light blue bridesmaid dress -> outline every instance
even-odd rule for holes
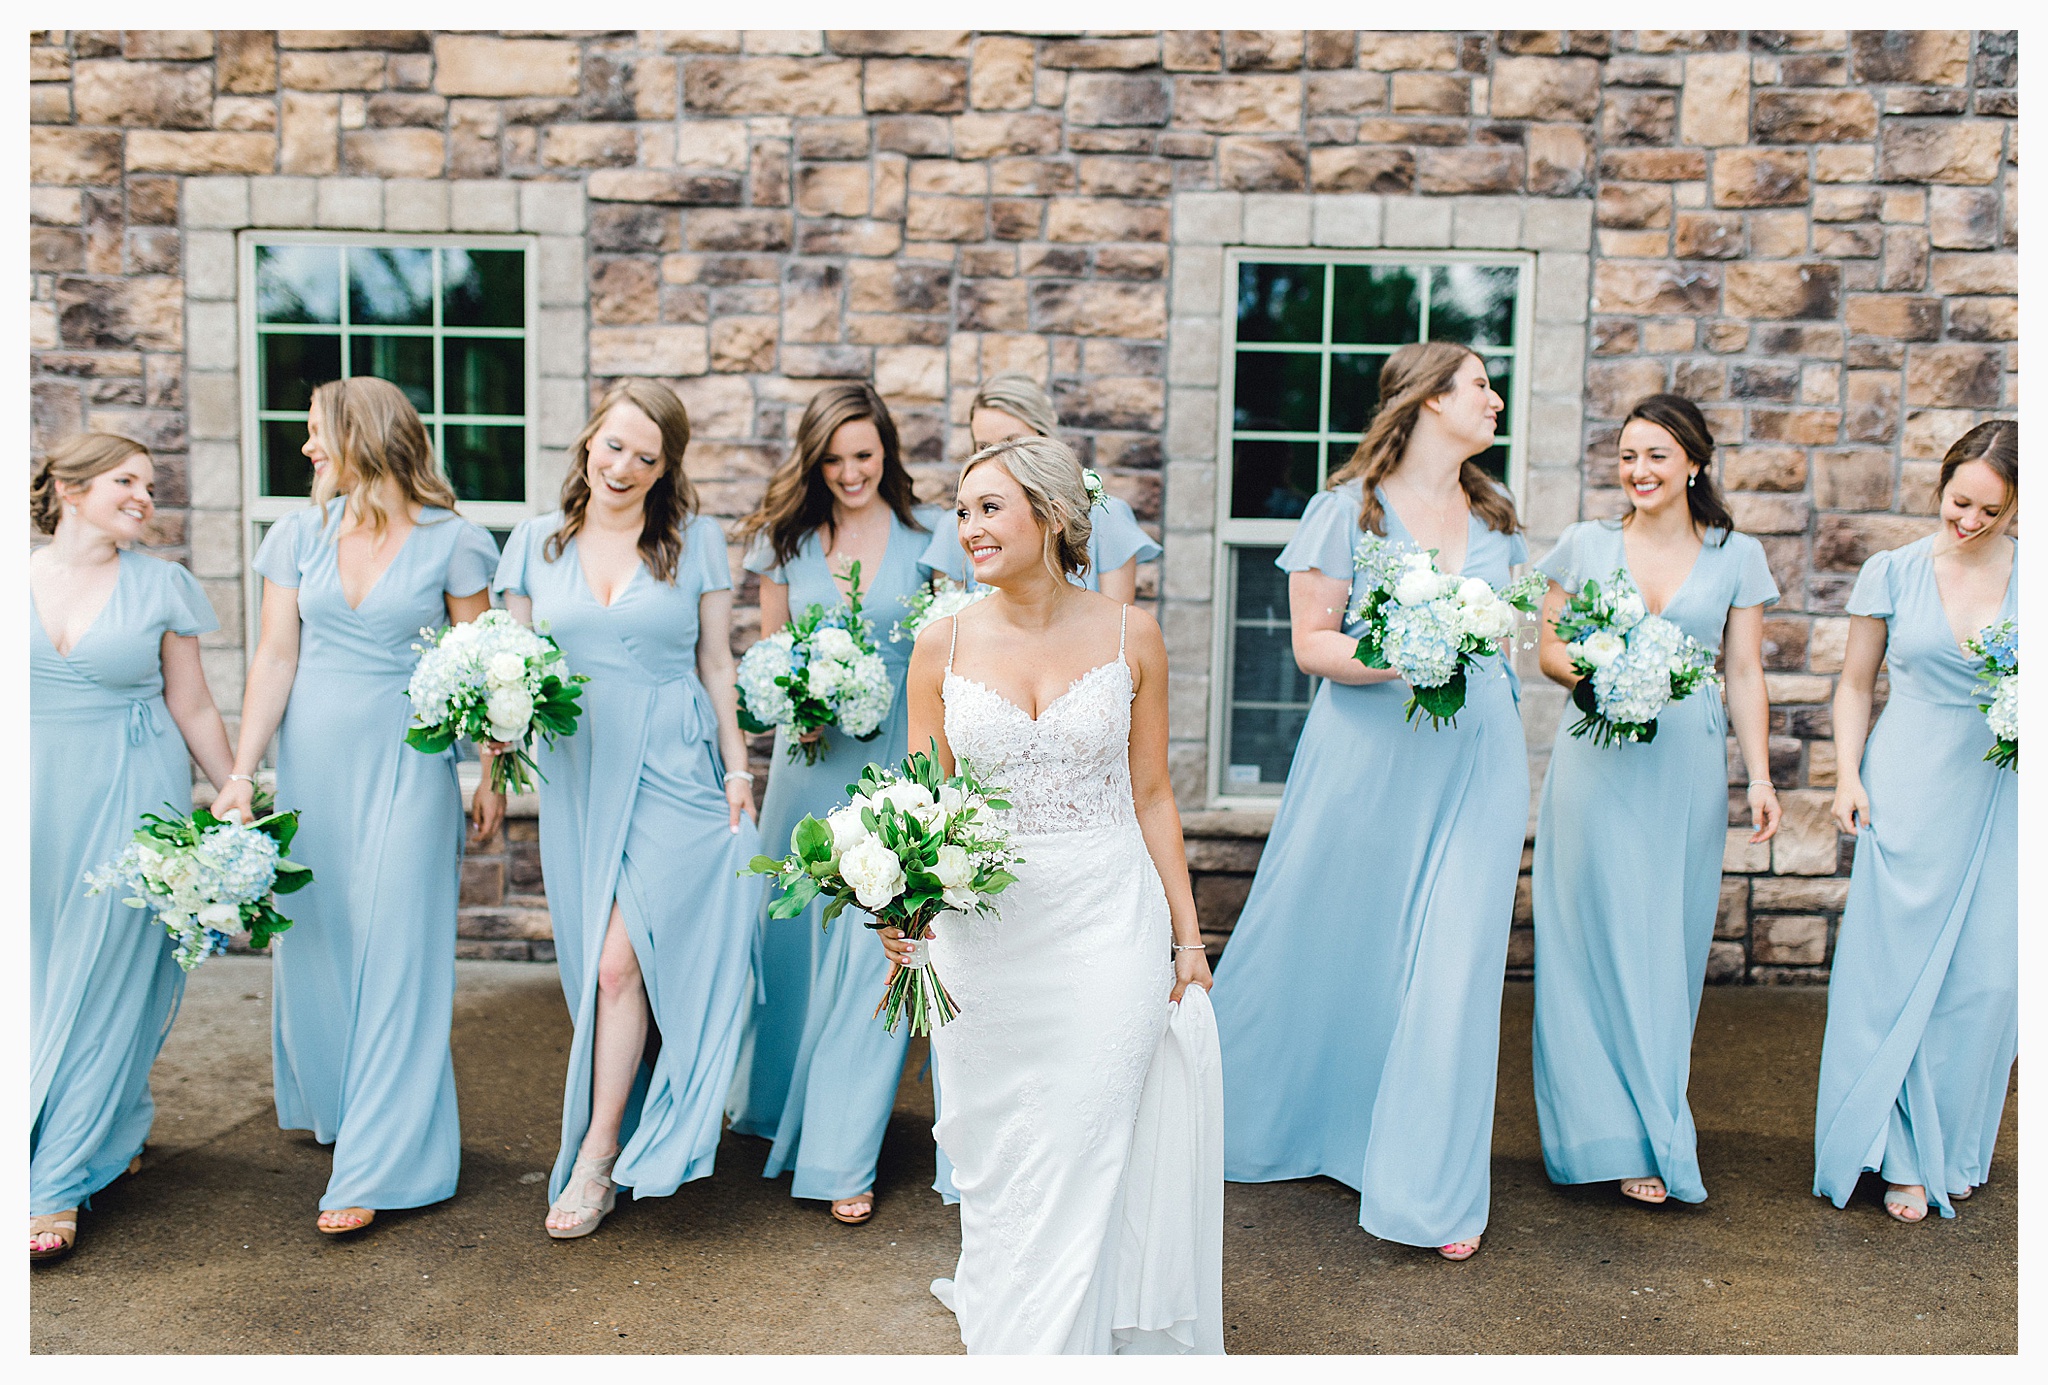
[[[300,813],[291,855],[313,869],[314,881],[282,906],[294,925],[273,943],[273,1067],[279,1125],[334,1145],[333,1167],[319,1208],[401,1209],[452,1197],[460,1168],[460,1131],[449,1039],[454,987],[454,944],[465,822],[453,751],[426,755],[404,744],[411,715],[407,689],[423,630],[447,624],[446,597],[473,596],[487,588],[497,553],[488,532],[446,510],[427,507],[389,566],[353,610],[343,594],[335,541],[345,502],[338,497],[325,508],[299,510],[274,524],[253,561],[255,572],[280,586],[297,588],[301,627],[297,669],[276,744],[277,804]]]
[[[559,512],[521,522],[508,540],[493,586],[532,599],[534,620],[559,642],[571,670],[586,676],[576,732],[539,751],[542,861],[562,983],[575,1026],[564,1094],[560,1149],[549,1184],[550,1201],[561,1193],[590,1122],[598,964],[615,900],[638,962],[660,1047],[650,1066],[643,1062],[628,1102],[613,1179],[640,1197],[662,1196],[711,1173],[745,1017],[752,937],[763,882],[739,874],[761,847],[752,820],[730,831],[715,709],[697,673],[700,598],[730,588],[725,542],[717,522],[700,515],[687,521],[674,581],[662,583],[642,563],[606,607],[591,594],[573,538],[552,562],[542,549],[564,518]]]
[[[1359,1225],[1381,1239],[1431,1248],[1476,1236],[1486,1227],[1502,978],[1530,792],[1515,676],[1498,655],[1475,667],[1455,728],[1403,721],[1408,686],[1399,679],[1367,685],[1322,684],[1314,698],[1249,896],[1217,970],[1213,996],[1225,1065],[1225,1178],[1258,1182],[1326,1175],[1361,1191]],[[1290,572],[1312,569],[1353,584],[1350,603],[1364,594],[1353,564],[1362,491],[1356,480],[1315,496],[1276,565]],[[1501,586],[1527,554],[1523,538],[1489,529],[1474,515],[1462,572]],[[1390,540],[1415,542],[1380,494]]]
[[[827,931],[820,928],[821,904],[789,920],[768,920],[763,892],[760,983],[752,1013],[743,1083],[735,1085],[733,1129],[774,1140],[763,1174],[771,1178],[793,1168],[793,1197],[839,1201],[873,1189],[877,1159],[903,1067],[909,1026],[890,1036],[873,1013],[886,985],[889,965],[857,910],[848,910]],[[821,817],[845,801],[865,764],[896,765],[908,750],[905,687],[912,640],[889,641],[895,623],[909,615],[907,601],[929,578],[920,556],[929,532],[950,523],[944,512],[924,507],[915,512],[925,532],[908,527],[892,514],[890,537],[878,571],[862,573],[862,603],[893,684],[894,702],[878,736],[864,743],[833,729],[826,733],[828,748],[815,765],[789,761],[787,739],[779,732],[762,813],[762,839],[769,854],[785,853],[794,827],[807,813]],[[777,565],[765,533],[758,538],[744,563],[748,570],[787,585],[792,615],[815,603],[831,608],[843,600],[826,562],[821,530],[813,530],[787,565]]]
[[[1872,819],[1856,838],[1850,889],[1833,958],[1818,1092],[1815,1193],[1845,1206],[1864,1170],[1878,1171],[1888,1184],[1925,1185],[1929,1204],[1953,1217],[1952,1199],[1986,1181],[2016,1053],[2018,1001],[2017,775],[1983,760],[1994,739],[1979,708],[1974,663],[1954,638],[1935,583],[1932,536],[1866,561],[1846,610],[1886,621],[1890,695],[1866,742],[1861,772]],[[1998,619],[2018,617],[2017,555]]]
[[[149,913],[124,905],[125,890],[87,895],[83,875],[108,863],[127,845],[143,813],[190,812],[192,773],[187,748],[164,703],[160,645],[166,632],[189,637],[219,628],[199,583],[185,567],[123,550],[112,596],[68,655],[58,653],[30,599],[30,960],[31,978],[30,1215],[78,1207],[121,1173],[142,1148],[155,1113],[147,1078],[179,1003],[184,981],[166,932]]]
[[[1705,1200],[1686,1095],[1692,1038],[1717,911],[1728,818],[1726,716],[1720,692],[1704,688],[1661,713],[1654,742],[1601,747],[1568,733],[1579,714],[1568,706],[1559,727],[1541,797],[1532,880],[1536,952],[1533,1080],[1547,1174],[1560,1185],[1659,1175],[1674,1200]],[[1718,652],[1730,608],[1774,603],[1779,595],[1760,544],[1749,535],[1712,530],[1685,580],[1660,614]],[[1572,524],[1538,567],[1570,593],[1590,578],[1604,586],[1626,562],[1622,527],[1612,520]]]
[[[1141,529],[1130,506],[1120,498],[1107,495],[1091,512],[1092,528],[1088,547],[1089,567],[1086,573],[1068,579],[1093,591],[1100,591],[1100,574],[1106,571],[1115,571],[1134,558],[1140,563],[1156,560],[1164,550]],[[943,573],[972,591],[979,585],[973,577],[971,562],[960,545],[952,508],[944,508],[921,560],[928,569]]]

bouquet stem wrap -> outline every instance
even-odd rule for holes
[[[910,943],[911,957],[893,967],[884,995],[874,1014],[882,1019],[886,1030],[893,1033],[902,1016],[908,1014],[912,1035],[929,1034],[937,1027],[957,1017],[958,1009],[929,961],[929,929],[936,913],[905,921],[901,926]]]

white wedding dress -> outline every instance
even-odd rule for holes
[[[960,1199],[962,1251],[954,1279],[935,1281],[932,1291],[955,1313],[969,1353],[1221,1353],[1222,1093],[1219,1045],[1205,990],[1191,986],[1175,1006],[1168,902],[1135,818],[1128,754],[1132,681],[1120,641],[1117,659],[1088,671],[1036,719],[948,664],[942,688],[946,733],[959,765],[1003,790],[1012,807],[998,815],[1022,861],[995,917],[941,916],[928,952],[961,1012],[931,1037],[941,1103],[934,1136],[950,1160]]]

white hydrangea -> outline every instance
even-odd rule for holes
[[[1622,652],[1594,674],[1595,701],[1601,714],[1613,722],[1640,724],[1654,720],[1671,699],[1671,675],[1687,645],[1687,638],[1677,625],[1661,616],[1646,616],[1633,624]],[[1587,642],[1600,639],[1608,633],[1601,632]]]
[[[2019,674],[2013,673],[1999,679],[1996,691],[1986,713],[1987,721],[1994,736],[2001,740],[2017,742],[2018,738],[2019,692]]]
[[[736,677],[738,689],[750,713],[763,724],[786,725],[794,719],[794,709],[788,691],[776,684],[775,679],[789,676],[793,666],[792,652],[795,641],[785,629],[763,639],[750,648],[739,662]]]

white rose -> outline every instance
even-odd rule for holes
[[[848,631],[836,627],[828,627],[817,632],[811,640],[814,657],[843,663],[849,661],[859,652],[858,647]]]
[[[1443,588],[1441,578],[1426,555],[1414,554],[1405,558],[1403,569],[1395,584],[1394,597],[1402,605],[1415,605],[1434,600]]]
[[[1491,586],[1481,578],[1467,577],[1460,580],[1457,590],[1457,598],[1461,604],[1470,607],[1481,607],[1494,603],[1497,599],[1496,594]]]
[[[1617,630],[1627,631],[1643,620],[1647,614],[1645,606],[1639,594],[1631,592],[1620,596],[1613,604],[1613,624]]]
[[[830,814],[826,821],[832,834],[834,854],[842,856],[869,835],[862,821],[860,804],[855,804],[838,810]]]
[[[869,836],[854,845],[840,859],[840,875],[854,891],[857,901],[863,908],[873,911],[885,906],[900,894],[905,885],[905,877],[897,857],[877,838]]]
[[[949,890],[967,886],[971,883],[974,873],[972,863],[966,851],[958,845],[948,845],[940,846],[933,872],[943,888]]]
[[[917,810],[934,805],[933,795],[920,784],[906,779],[889,785],[873,796],[876,806],[891,805],[904,812],[914,814]]]
[[[516,741],[524,738],[533,712],[533,700],[523,686],[497,687],[490,691],[486,708],[492,738],[501,741]]]
[[[495,685],[508,685],[523,684],[527,669],[526,660],[518,654],[506,652],[493,656],[487,664],[487,681]]]
[[[1624,652],[1626,645],[1623,639],[1610,631],[1596,631],[1580,644],[1567,647],[1576,659],[1582,659],[1597,671],[1607,667]]]
[[[237,931],[242,926],[239,911],[235,905],[216,903],[205,906],[198,912],[198,920],[201,925],[219,932],[230,933]]]

